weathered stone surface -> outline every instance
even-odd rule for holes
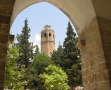
[[[13,6],[15,1],[16,0],[0,0],[0,5],[4,5]]]
[[[0,87],[0,90],[4,90],[4,87]]]
[[[0,34],[0,43],[6,44],[8,41],[8,35]]]
[[[109,78],[108,73],[108,71],[104,71],[103,73],[103,77],[104,81],[108,81],[108,76]]]
[[[85,39],[86,43],[84,48],[81,50],[82,58],[81,56],[82,60],[82,66],[83,64],[82,68],[83,66],[82,70],[83,82],[85,83],[83,83],[85,87],[86,90],[101,90],[98,84],[97,86],[96,83],[103,84],[99,82],[107,81],[108,82],[109,75],[108,74],[110,73],[106,73],[107,71],[107,65],[104,54],[104,50],[106,50],[106,52],[110,50],[111,49],[107,50],[109,49],[104,45],[105,48],[103,48],[101,37],[100,35],[101,35],[99,31],[98,22],[96,19],[93,19],[91,23],[85,28],[83,32],[85,32]],[[91,86],[95,85],[95,88],[94,88]],[[108,46],[109,48],[111,47],[109,46]],[[110,88],[109,85],[108,88]],[[109,66],[108,68],[110,68]],[[103,87],[102,85],[101,87]]]
[[[0,71],[0,81],[3,82],[2,79],[4,80],[4,76],[5,72],[4,71]]]
[[[111,76],[110,72],[111,68],[111,20],[109,19],[104,18],[100,17],[97,17],[98,21],[99,28],[100,30],[101,36],[103,47],[104,53],[106,64],[106,66],[108,74],[105,78],[105,74],[104,76],[105,72],[103,74],[105,80],[107,80],[107,76],[108,77],[110,84],[110,88],[111,86]]]
[[[41,53],[43,53],[48,56],[51,57],[51,52],[52,54],[53,50],[55,50],[55,34],[53,30],[52,30],[50,25],[45,25],[44,29],[41,31]]]
[[[0,71],[5,71],[5,60],[4,62],[0,62]]]
[[[14,39],[14,35],[9,34],[8,40],[8,44],[9,44],[13,43]]]
[[[86,0],[86,2],[78,0],[73,0],[69,1],[65,0],[46,0],[49,2],[53,4],[62,10],[71,20],[74,23],[78,33],[84,33],[84,37],[85,43],[83,48],[82,46],[81,52],[82,58],[81,56],[82,66],[83,82],[85,90],[110,90],[111,88],[111,56],[110,51],[111,45],[111,20],[109,19],[105,19],[108,18],[106,17],[111,18],[111,13],[109,12],[110,10],[111,4],[110,6],[111,1],[110,0],[108,1],[102,0],[99,4],[98,1],[100,0]],[[44,0],[16,0],[15,6],[14,10],[13,7],[15,0],[0,0],[0,58],[1,56],[0,61],[0,90],[1,90],[5,89],[3,87],[4,78],[3,80],[4,74],[3,70],[4,72],[4,63],[2,66],[2,62],[5,61],[4,55],[6,55],[6,46],[8,41],[9,25],[12,12],[13,9],[14,11],[12,16],[11,25],[12,23],[20,11],[22,11],[26,7],[30,5],[41,1],[46,1]],[[96,18],[95,16],[101,16],[105,17],[105,18],[99,17]],[[80,40],[82,40],[81,37]],[[44,44],[46,43],[45,41]],[[103,6],[104,4],[104,8]],[[4,44],[4,48],[3,46]]]
[[[7,52],[7,47],[0,45],[0,52],[1,56],[3,54],[4,56]]]
[[[10,26],[9,24],[0,24],[0,32],[1,34],[5,34],[8,35],[9,34],[9,30]]]
[[[6,55],[4,54],[0,54],[0,63],[2,63],[5,59],[6,61]]]
[[[96,90],[111,90],[109,86],[109,82],[101,82],[97,83],[97,85],[98,89]]]
[[[8,16],[0,15],[0,23],[7,24],[11,23],[10,22],[10,17],[12,16]]]
[[[0,87],[2,88],[4,85],[4,78],[3,76],[1,80],[0,78]],[[4,90],[5,89],[0,89],[0,90]],[[0,72],[3,73],[5,72]]]
[[[13,7],[7,6],[1,6],[1,14],[6,15],[11,15],[12,13]]]

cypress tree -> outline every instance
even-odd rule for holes
[[[61,44],[60,43],[59,41],[59,45],[56,51],[53,51],[52,55],[51,53],[51,58],[54,62],[55,64],[60,66],[61,59],[63,52],[63,48]]]
[[[66,72],[68,76],[69,82],[68,82],[72,89],[70,90],[73,90],[73,87],[76,86],[81,85],[82,83],[81,71],[80,60],[80,52],[78,48],[77,49],[76,44],[78,40],[77,36],[76,38],[76,33],[74,32],[70,22],[68,22],[68,25],[66,35],[67,35],[63,43],[63,54],[61,66]]]
[[[28,26],[28,21],[27,18],[24,22],[24,27],[22,29],[22,33],[21,34],[17,34],[17,38],[18,44],[16,45],[18,45],[20,49],[19,48],[19,53],[22,53],[21,57],[20,55],[17,61],[19,65],[19,67],[21,67],[25,66],[25,68],[29,68],[27,67],[29,66],[31,61],[33,58],[33,46],[31,42],[29,42],[30,32],[30,28]]]

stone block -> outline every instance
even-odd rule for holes
[[[7,47],[5,47],[1,45],[0,46],[0,55],[2,55],[3,53],[3,55],[7,53]]]
[[[108,81],[108,79],[109,79],[107,70],[103,72],[103,77],[104,81]]]
[[[107,70],[111,70],[111,60],[110,62],[106,62],[106,64]]]
[[[101,82],[97,83],[98,90],[111,90],[109,84],[109,82]]]
[[[103,36],[105,37],[101,37],[102,41],[102,43],[107,44],[111,44],[111,37],[109,36]]]
[[[0,71],[5,71],[5,62],[0,62]]]
[[[100,71],[104,71],[107,70],[106,66],[106,62],[105,62],[98,64],[98,67]]]
[[[0,34],[0,43],[4,44],[8,43],[8,35]]]
[[[98,90],[97,87],[96,83],[92,83],[91,86],[91,90]]]
[[[2,62],[6,59],[6,55],[0,54],[0,64]]]
[[[94,65],[93,64],[92,69],[94,73],[95,74],[99,72],[99,70],[98,65]]]
[[[94,57],[93,56],[94,63],[95,65],[102,62],[106,62],[105,61],[104,53],[102,53],[98,55]]]
[[[14,39],[14,35],[9,34],[8,43],[9,44],[13,43]]]
[[[89,85],[85,85],[84,90],[91,90],[91,85],[87,84]]]
[[[110,53],[111,51],[111,43],[109,44],[107,44],[103,43],[103,46],[104,52]]]
[[[13,7],[7,6],[2,6],[1,10],[1,14],[6,15],[12,15],[12,13]]]
[[[97,72],[96,75],[96,79],[95,80],[96,82],[100,82],[103,81],[103,73],[101,72]]]
[[[90,66],[92,67],[95,63],[94,64],[94,59],[92,57],[89,61]]]
[[[2,12],[2,6],[0,6],[0,15]]]
[[[89,67],[88,70],[88,76],[91,76],[93,73],[92,67]]]
[[[15,1],[16,0],[0,0],[0,5],[4,5],[13,6]]]
[[[10,26],[9,24],[0,24],[1,28],[0,32],[1,34],[5,34],[8,35],[9,34]]]
[[[88,76],[89,84],[90,84],[94,83],[95,79],[93,74],[90,76]]]
[[[88,69],[84,69],[86,70],[82,70],[82,73],[83,77],[84,77],[88,76]]]
[[[105,60],[106,62],[110,62],[111,60],[110,61],[111,57],[111,52],[104,52]]]
[[[0,87],[0,90],[4,90],[4,87]]]
[[[2,71],[1,73],[0,71],[0,87],[3,87],[4,85],[4,75],[1,76]],[[0,89],[0,90],[4,90],[5,89]]]
[[[11,16],[0,15],[0,23],[6,24],[10,24],[10,20]]]
[[[84,82],[83,83],[85,87],[88,83],[88,77],[83,77],[83,80]]]
[[[0,78],[1,82],[3,78],[4,81],[4,75],[5,75],[4,71],[0,71]]]
[[[99,27],[101,35],[102,36],[107,36],[111,35],[111,20],[105,18],[99,17],[97,17]]]

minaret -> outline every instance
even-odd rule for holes
[[[53,50],[55,50],[55,34],[53,30],[52,30],[50,25],[45,25],[44,29],[41,31],[41,53],[42,53],[50,57],[51,57],[51,52],[52,54]]]

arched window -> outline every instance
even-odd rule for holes
[[[49,37],[51,37],[51,33],[49,33]]]
[[[54,35],[53,33],[53,37],[54,39]]]
[[[44,33],[44,39],[46,37],[46,33]]]

